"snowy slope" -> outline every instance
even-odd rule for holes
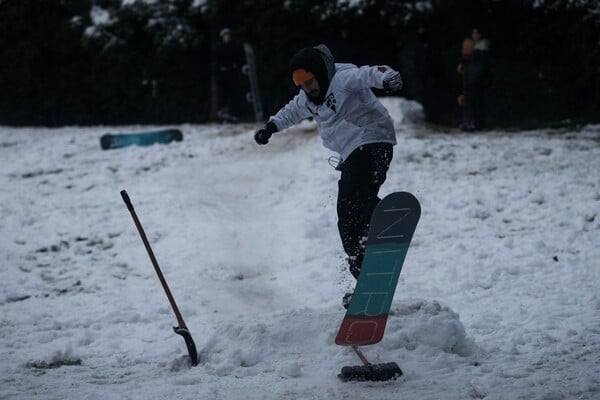
[[[183,143],[100,151],[99,138],[104,132],[135,131],[152,127],[110,127],[46,129],[0,127],[0,311],[0,399],[165,399],[472,399],[600,399],[600,206],[600,126],[590,126],[578,131],[489,132],[476,134],[434,131],[410,120],[419,107],[400,99],[385,99],[397,123],[399,144],[382,195],[397,190],[411,191],[420,199],[423,213],[406,260],[383,342],[363,349],[374,362],[397,361],[406,374],[401,380],[384,383],[341,383],[336,376],[342,366],[360,364],[354,353],[332,343],[343,314],[340,298],[352,283],[344,266],[336,225],[335,204],[338,173],[327,165],[328,151],[324,150],[310,122],[276,135],[268,146],[258,147],[252,140],[254,126],[183,125]],[[172,291],[202,356],[200,366],[188,368],[184,341],[171,330],[176,321],[120,194],[121,188],[128,191]]]

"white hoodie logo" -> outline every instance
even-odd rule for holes
[[[333,110],[335,113],[336,111],[336,100],[333,93],[330,93],[324,100],[326,106]]]

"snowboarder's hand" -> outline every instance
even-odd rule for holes
[[[383,85],[383,89],[388,93],[394,93],[398,92],[402,89],[403,85],[403,82],[401,76],[399,72],[395,72],[395,73],[388,77],[384,79]]]
[[[257,131],[254,136],[255,141],[260,145],[266,145],[269,141],[269,140],[273,133],[277,132],[277,128],[275,124],[272,122],[268,122],[265,126]]]
[[[260,129],[255,133],[254,138],[257,144],[262,145],[266,145],[272,135],[266,128],[267,127],[264,127]]]

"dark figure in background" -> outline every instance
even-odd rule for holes
[[[239,117],[240,110],[241,86],[241,73],[242,67],[245,61],[245,57],[242,48],[234,41],[230,28],[223,28],[220,33],[222,41],[216,48],[216,64],[218,95],[218,106],[217,117],[223,122],[237,122]]]
[[[461,76],[462,85],[461,86],[461,93],[457,99],[458,104],[462,109],[462,121],[458,128],[467,131],[474,131],[474,125],[471,114],[466,106],[466,95],[468,91],[467,85],[469,64],[472,56],[474,45],[474,41],[470,38],[465,38],[462,43],[461,54],[462,58],[457,67],[457,71]]]
[[[465,60],[464,66],[459,65],[459,73],[463,73],[464,85],[464,118],[463,122],[460,126],[461,130],[472,131],[485,129],[485,92],[491,84],[492,79],[491,62],[489,53],[490,41],[484,38],[479,29],[473,29],[472,34],[472,50],[466,57],[463,44],[463,56]]]

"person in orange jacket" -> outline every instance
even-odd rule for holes
[[[463,40],[463,63],[459,64],[457,70],[463,77],[463,95],[459,97],[459,102],[463,107],[463,121],[460,126],[461,130],[470,131],[481,130],[485,128],[485,93],[491,84],[492,79],[491,62],[489,52],[490,44],[489,40],[484,38],[480,30],[475,27],[472,32],[472,38]]]

